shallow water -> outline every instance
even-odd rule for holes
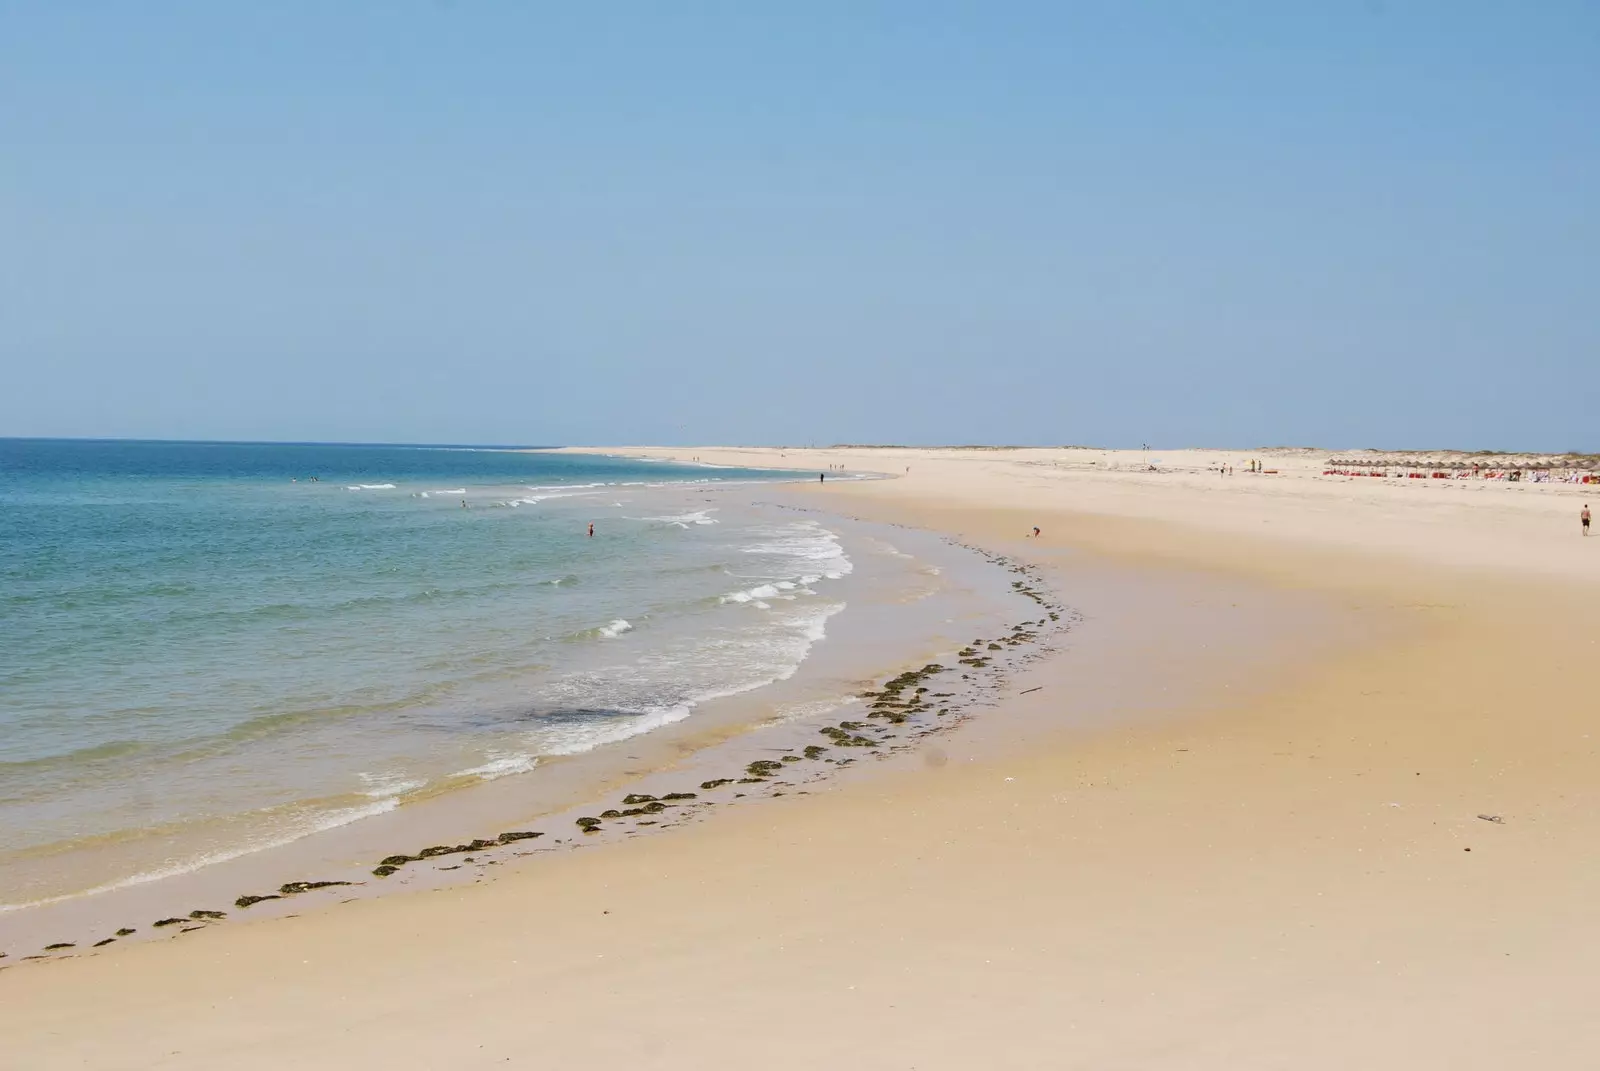
[[[18,905],[177,872],[391,810],[406,802],[535,768],[542,759],[585,751],[689,717],[700,703],[790,677],[843,606],[853,564],[836,532],[817,519],[710,493],[787,474],[488,449],[296,445],[55,442],[0,441],[0,903]]]

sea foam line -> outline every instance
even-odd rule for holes
[[[308,826],[281,836],[253,842],[199,856],[185,862],[137,874],[85,890],[17,904],[0,904],[0,914],[88,897],[178,876],[257,852],[283,846],[303,838],[392,810],[400,804],[398,798],[391,796],[366,805],[330,812]]]
[[[686,530],[693,525],[712,525],[721,523],[709,515],[718,511],[714,508],[674,515],[651,517],[633,518],[644,522],[670,524]]]
[[[538,757],[523,753],[507,755],[491,753],[488,761],[479,766],[455,772],[454,777],[476,776],[485,781],[493,780],[504,776],[532,771],[538,764]]]

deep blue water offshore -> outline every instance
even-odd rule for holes
[[[813,519],[738,507],[707,492],[736,483],[784,479],[784,474],[501,449],[336,445],[0,440],[0,905],[32,902],[198,865],[389,809],[404,799],[534,768],[543,757],[589,749],[688,716],[704,698],[750,689],[793,672],[841,604],[837,585],[852,567],[835,534]],[[57,865],[112,843],[123,871]]]

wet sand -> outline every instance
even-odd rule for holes
[[[996,706],[961,730],[826,791],[737,808],[677,831],[551,858],[471,887],[365,901],[296,918],[235,925],[101,954],[0,971],[0,1018],[8,1059],[21,1067],[257,1067],[381,1061],[389,1066],[692,1066],[723,1055],[771,1066],[1265,1068],[1585,1066],[1600,1036],[1590,1009],[1600,954],[1596,702],[1600,538],[1585,544],[1545,498],[1493,488],[1469,502],[1289,484],[1070,472],[992,455],[786,454],[796,463],[913,468],[901,480],[819,487],[814,493],[839,512],[939,529],[1002,552],[1027,554],[1069,604],[1077,582],[1085,626],[1054,655],[1017,671]],[[707,462],[749,456],[695,450]]]

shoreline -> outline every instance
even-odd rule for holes
[[[344,824],[155,878],[0,911],[0,970],[39,960],[71,957],[110,945],[121,947],[223,923],[325,909],[356,898],[406,894],[477,879],[519,859],[607,840],[610,836],[574,837],[573,819],[592,813],[617,817],[621,797],[660,794],[706,796],[704,782],[722,780],[758,759],[828,741],[814,735],[819,726],[861,717],[867,705],[854,695],[960,647],[947,625],[912,628],[903,611],[868,598],[833,621],[833,644],[811,652],[792,673],[753,689],[701,701],[689,718],[575,755],[547,757],[533,770],[446,791]],[[1009,569],[930,533],[916,533],[914,560],[949,573],[931,606],[976,616],[974,627],[992,628],[1013,598],[1000,576]],[[877,541],[883,526],[836,516],[807,505],[783,502],[786,485],[746,487],[780,499],[777,509],[812,516],[847,533],[873,583],[866,542]],[[824,760],[828,766],[883,758],[931,728],[916,725]],[[755,795],[754,785],[742,791],[728,789],[691,803],[667,802],[674,815],[629,816],[645,827]],[[972,695],[951,700],[951,725],[966,720]],[[822,687],[839,697],[822,705],[802,701]],[[830,651],[842,643],[856,652],[848,659]],[[894,638],[881,640],[872,633],[887,627]]]
[[[398,1066],[497,1066],[537,1059],[685,1067],[713,1033],[724,1047],[760,1046],[775,1067],[810,1067],[822,1059],[890,1066],[1386,1067],[1580,1065],[1595,1039],[1582,980],[1600,950],[1600,931],[1589,919],[1600,878],[1588,848],[1600,832],[1599,755],[1589,722],[1600,548],[1544,534],[1545,509],[1510,496],[1484,496],[1469,526],[1366,493],[1351,502],[1301,488],[1267,494],[1103,473],[1062,475],[1015,461],[915,458],[910,478],[813,489],[834,509],[890,523],[916,523],[993,550],[1013,545],[1029,521],[1045,528],[1032,553],[1051,576],[1119,569],[1167,596],[1174,632],[1126,619],[1127,659],[1074,664],[1071,648],[1026,669],[985,723],[1004,730],[959,763],[931,748],[825,793],[736,809],[673,834],[597,847],[477,886],[376,901],[0,974],[0,1017],[27,1066],[237,1066],[356,1060],[381,1045]],[[1333,609],[1349,627],[1318,642],[1315,621],[1212,649],[1244,591]],[[1096,706],[1080,685],[1085,665],[1103,675],[1110,717],[1063,722]],[[1304,509],[1340,502],[1307,524]]]

